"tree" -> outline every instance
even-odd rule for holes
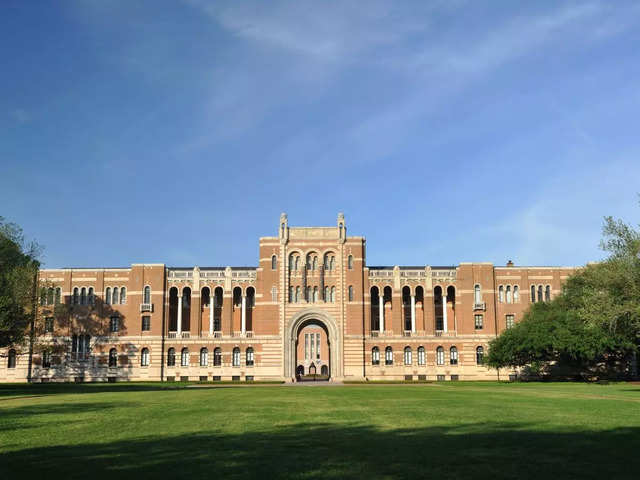
[[[525,314],[523,320],[491,342],[487,363],[494,367],[524,367],[542,374],[552,374],[561,371],[573,375],[624,375],[629,373],[640,343],[640,232],[621,221],[605,217],[601,247],[610,254],[604,261],[588,265],[571,275],[563,287],[562,293],[551,302],[534,304]]]
[[[33,322],[35,313],[37,296],[37,277],[40,264],[38,257],[40,253],[40,247],[34,242],[26,243],[21,228],[15,224],[5,222],[4,218],[0,216],[0,347],[23,344]]]

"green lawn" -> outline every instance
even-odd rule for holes
[[[340,387],[243,386],[235,387],[208,385],[202,387],[159,384],[56,385],[0,385],[0,478],[128,478],[423,478],[537,478],[595,478],[606,480],[640,477],[640,385],[460,383],[414,385],[352,385]]]

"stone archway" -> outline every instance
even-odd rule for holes
[[[288,321],[285,327],[284,342],[284,377],[293,382],[296,370],[296,342],[299,330],[304,325],[312,321],[323,324],[328,334],[328,339],[330,347],[330,374],[332,379],[341,379],[343,375],[342,356],[342,345],[340,339],[338,326],[335,320],[325,312],[314,309],[305,309],[294,316]]]

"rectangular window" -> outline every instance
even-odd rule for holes
[[[52,317],[48,317],[46,318],[45,319],[45,333],[52,333],[54,328],[54,318]]]
[[[511,328],[514,326],[514,322],[515,318],[514,314],[507,314],[506,317],[506,328]]]
[[[445,375],[441,374],[438,374],[436,377],[437,381],[445,381]]]
[[[143,316],[142,319],[142,325],[141,330],[144,331],[149,331],[150,329],[150,316]]]
[[[277,289],[274,285],[271,290],[272,303],[273,302],[277,302]]]
[[[316,334],[316,359],[319,360],[320,360],[321,355],[320,348],[320,333]]]
[[[475,316],[474,314],[475,322],[475,329],[478,330],[483,328],[483,315],[481,314],[476,314]]]
[[[119,317],[117,316],[113,316],[111,317],[110,318],[110,332],[115,333],[119,331]]]
[[[309,358],[309,334],[305,334],[305,350],[304,357],[305,355],[305,360],[308,360]]]
[[[314,357],[314,353],[315,341],[314,336],[315,338],[315,334],[311,333],[313,334],[310,334],[310,359],[313,359]]]

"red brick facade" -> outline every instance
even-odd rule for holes
[[[161,264],[133,264],[129,268],[71,269],[42,270],[40,279],[49,293],[44,296],[37,320],[40,336],[32,360],[33,381],[80,380],[165,380],[169,379],[212,380],[294,380],[297,372],[309,373],[312,361],[317,372],[326,371],[332,379],[495,379],[499,373],[482,365],[482,356],[488,352],[488,342],[512,323],[519,321],[532,300],[542,302],[557,294],[573,267],[497,267],[490,263],[462,263],[457,266],[367,267],[365,237],[348,236],[343,215],[339,215],[336,227],[290,227],[283,213],[276,237],[260,237],[258,267],[171,268]],[[1,350],[0,381],[26,381],[30,359],[27,348]],[[321,342],[320,359],[305,351],[305,334],[318,333]],[[53,313],[58,300],[67,309]]]

